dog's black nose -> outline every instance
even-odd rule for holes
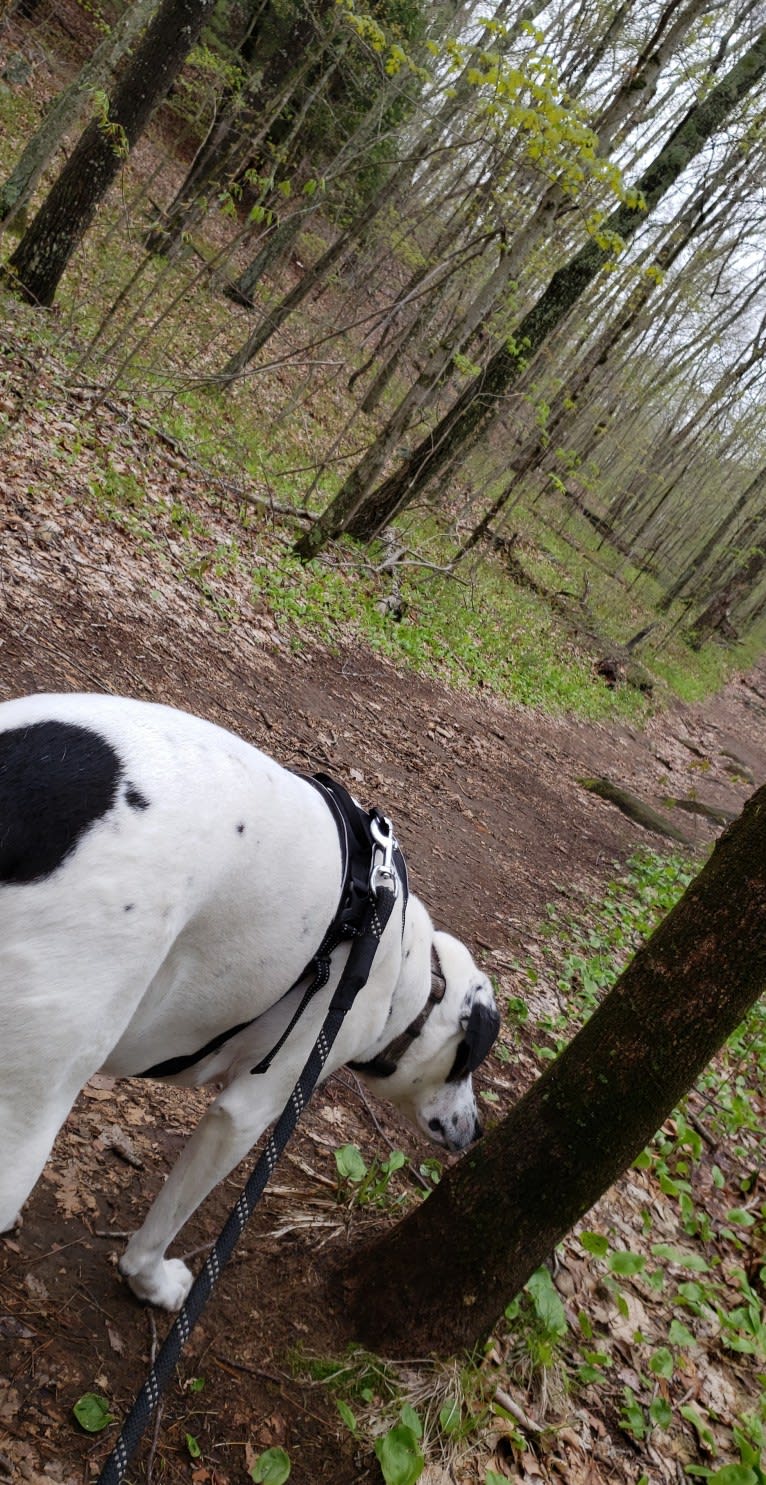
[[[477,1117],[475,1124],[472,1139],[474,1143],[484,1135],[484,1129]]]

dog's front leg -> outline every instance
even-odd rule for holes
[[[170,1310],[179,1309],[186,1297],[194,1277],[186,1264],[177,1259],[165,1259],[165,1251],[173,1238],[207,1194],[246,1156],[267,1126],[278,1116],[284,1101],[284,1083],[272,1073],[254,1077],[249,1072],[236,1078],[219,1096],[194,1131],[153,1204],[142,1227],[130,1240],[118,1267],[138,1297]]]

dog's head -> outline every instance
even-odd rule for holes
[[[471,1077],[490,1050],[499,1032],[500,1021],[490,980],[475,964],[465,945],[447,933],[434,932],[431,941],[431,988],[425,1005],[422,1000],[427,988],[422,979],[419,994],[408,987],[406,993],[412,1009],[418,1008],[406,1028],[368,1062],[355,1065],[376,1092],[393,1102],[411,1123],[451,1151],[463,1150],[482,1133]]]

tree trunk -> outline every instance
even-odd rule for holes
[[[760,546],[753,551],[742,566],[738,568],[722,590],[717,593],[691,626],[690,635],[692,648],[697,650],[717,632],[725,629],[732,611],[757,585],[766,567],[766,547]]]
[[[215,380],[225,385],[237,378],[273,335],[318,285],[324,281],[349,248],[359,241],[380,211],[395,202],[412,175],[413,161],[452,119],[459,110],[465,91],[470,91],[466,80],[468,68],[451,89],[448,97],[427,125],[406,158],[393,165],[388,178],[349,226],[304,275],[288,294],[263,319],[244,345],[231,357]],[[376,138],[375,115],[371,114],[367,126],[361,126],[338,157],[359,155],[359,143],[365,128],[370,142]],[[508,10],[509,0],[502,0],[495,13],[497,20]],[[529,13],[536,13],[537,0],[533,0]],[[340,173],[336,163],[332,170],[334,178]],[[357,140],[353,152],[348,146]]]
[[[662,613],[667,612],[674,601],[701,570],[725,538],[747,506],[751,501],[760,502],[766,487],[766,468],[762,468],[750,482],[718,524],[703,545],[695,553],[679,576],[662,596],[657,605],[658,611]]]
[[[398,405],[384,428],[336,495],[333,506],[338,512],[355,511],[397,445],[401,442],[416,416],[432,404],[455,355],[463,351],[511,282],[518,279],[537,246],[552,230],[558,213],[569,199],[564,183],[555,179],[543,193],[531,215],[502,252],[495,267],[477,290],[471,303],[431,352],[425,366]],[[626,81],[619,86],[603,114],[599,128],[599,147],[604,149],[631,108],[635,108],[638,89],[635,73],[645,71],[649,64],[642,54]],[[652,59],[654,84],[645,79],[641,87],[654,88],[666,55],[658,49]],[[703,6],[705,0],[693,0],[688,12],[688,25]],[[356,534],[353,519],[347,529]]]
[[[503,1121],[451,1170],[423,1204],[375,1243],[356,1253],[346,1267],[345,1282],[352,1334],[376,1350],[399,1355],[451,1354],[486,1337],[509,1302],[553,1248],[639,1154],[766,987],[766,788],[761,788],[722,837],[698,878],[634,959],[592,1018]]]
[[[0,189],[0,222],[8,227],[27,204],[40,178],[68,131],[77,121],[83,112],[90,93],[114,75],[118,65],[156,9],[159,0],[134,0],[99,45],[73,81],[54,100],[40,127],[28,142],[11,174]]]
[[[337,497],[295,548],[299,556],[308,560],[330,539],[345,530],[361,541],[368,541],[428,486],[453,456],[491,421],[523,368],[562,321],[592,282],[612,254],[592,239],[552,277],[546,289],[515,329],[511,341],[502,345],[441,420],[392,475],[376,489],[351,503]],[[740,101],[750,92],[766,71],[766,27],[749,50],[710,94],[690,109],[636,184],[647,209],[622,204],[610,217],[602,230],[628,240]]]
[[[82,135],[68,161],[5,269],[23,296],[33,304],[51,305],[60,279],[71,256],[91,224],[97,208],[130,151],[173,82],[213,8],[214,0],[164,0],[124,73],[110,101],[107,118],[94,118]]]

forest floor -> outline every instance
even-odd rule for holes
[[[342,634],[332,652],[284,630],[251,601],[237,569],[223,578],[231,598],[226,625],[175,561],[172,538],[159,526],[151,541],[109,521],[89,492],[86,468],[100,439],[117,446],[148,488],[181,493],[188,509],[208,498],[203,475],[131,422],[124,409],[101,409],[97,429],[85,438],[77,407],[41,387],[36,404],[8,402],[9,425],[0,450],[2,554],[0,558],[0,697],[48,688],[123,692],[181,706],[231,727],[291,766],[328,769],[393,816],[415,884],[439,923],[464,937],[496,981],[501,999],[529,997],[530,982],[519,967],[535,952],[548,903],[576,916],[600,896],[633,851],[668,845],[582,786],[583,777],[606,776],[657,807],[670,795],[736,812],[766,772],[766,670],[737,678],[707,704],[657,711],[642,728],[555,718],[396,669]],[[322,1287],[329,1267],[397,1215],[384,1206],[353,1209],[338,1199],[334,1150],[353,1141],[368,1161],[394,1145],[418,1163],[430,1153],[384,1106],[372,1109],[349,1074],[340,1074],[316,1100],[188,1348],[152,1444],[147,1439],[130,1480],[225,1485],[244,1480],[257,1453],[274,1444],[288,1449],[295,1485],[380,1479],[373,1452],[340,1424],[334,1401],[294,1357],[338,1355],[344,1330]],[[85,1391],[102,1393],[121,1417],[146,1372],[153,1339],[167,1318],[138,1306],[115,1271],[124,1233],[136,1227],[205,1101],[203,1094],[96,1078],[84,1091],[66,1123],[17,1233],[0,1242],[0,1480],[65,1485],[92,1480],[116,1430],[90,1437],[72,1420],[72,1405]],[[585,1482],[675,1479],[681,1463],[644,1453],[598,1398],[563,1404],[550,1439],[531,1430],[523,1454],[496,1430],[461,1464],[429,1466],[428,1481],[484,1480],[487,1467],[513,1480]],[[534,995],[529,1023],[504,1027],[505,1060],[491,1057],[479,1075],[490,1118],[501,1118],[538,1071]],[[182,1234],[179,1251],[196,1253],[215,1236],[240,1184],[236,1175],[217,1190]],[[599,1204],[604,1228],[635,1227],[635,1185],[627,1178]],[[583,1268],[567,1250],[558,1282],[574,1311],[591,1305]],[[692,848],[706,849],[715,830],[701,815],[676,812]],[[403,1199],[415,1200],[416,1182],[408,1165],[394,1184]],[[236,518],[219,506],[211,539],[225,539]],[[727,1371],[726,1387],[750,1387]],[[697,1457],[691,1428],[685,1461]]]

